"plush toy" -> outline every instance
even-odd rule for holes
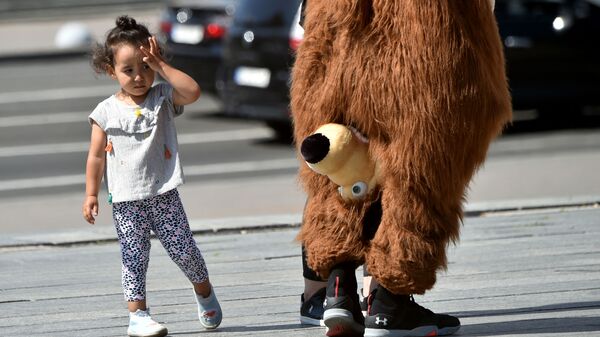
[[[329,123],[318,128],[314,133],[303,140],[301,146],[301,153],[308,166],[317,173],[325,175],[334,183],[339,186],[338,190],[341,197],[347,201],[356,201],[364,199],[367,195],[375,190],[379,173],[377,164],[371,158],[368,152],[368,140],[357,131],[343,125],[333,123]]]
[[[408,299],[411,294],[422,294],[436,283],[436,272],[447,266],[446,247],[458,239],[463,205],[470,180],[485,158],[488,146],[511,118],[511,105],[505,72],[503,50],[490,0],[309,0],[305,5],[304,39],[297,52],[292,75],[291,106],[296,144],[300,153],[303,141],[322,125],[333,123],[351,126],[368,138],[368,154],[377,164],[377,192],[368,194],[361,200],[350,202],[335,192],[342,182],[317,173],[302,161],[298,178],[307,194],[302,227],[298,237],[305,248],[308,265],[329,282],[324,318],[330,335],[349,330],[362,336],[361,326],[367,326],[364,336],[385,336],[388,330],[410,331],[412,337],[456,332],[458,320],[426,311]],[[354,267],[364,262],[379,285],[365,322],[356,313]],[[374,221],[364,221],[374,207],[381,207],[381,215]],[[373,237],[365,236],[365,227],[377,228]]]

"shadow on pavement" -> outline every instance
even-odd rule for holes
[[[600,309],[600,301],[590,301],[586,302],[581,302],[563,303],[539,306],[532,307],[516,308],[497,310],[482,310],[478,311],[456,312],[450,314],[455,315],[463,318],[470,317],[497,316],[514,315],[518,315],[526,313],[530,314],[546,312],[561,312],[581,310],[595,310]],[[600,319],[598,323],[600,327]]]
[[[585,332],[600,332],[600,319],[597,317],[574,317],[527,319],[514,320],[498,322],[464,325],[461,330],[462,335],[475,336],[495,336],[503,334],[510,334],[512,335],[537,333],[562,333]],[[547,313],[558,313],[571,311],[592,310],[596,310],[600,309],[600,301],[583,302],[563,303],[531,307],[496,310],[488,310],[452,313],[462,318],[471,317],[485,317],[519,315],[531,315]]]
[[[221,327],[214,331],[216,333],[227,333],[250,332],[277,331],[275,333],[280,333],[289,330],[295,330],[306,329],[311,328],[320,330],[324,328],[318,327],[306,326],[299,324],[283,324],[279,325],[252,326],[243,326]],[[169,336],[197,334],[205,332],[209,334],[213,331],[202,330],[196,331],[189,331],[183,332],[169,333]]]
[[[496,336],[510,334],[509,335],[550,333],[557,334],[563,333],[586,332],[600,332],[600,325],[598,317],[566,317],[562,318],[555,318],[533,319],[520,320],[490,323],[476,324],[463,326],[460,331],[461,335],[470,336]]]

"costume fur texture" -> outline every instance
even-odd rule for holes
[[[363,202],[345,202],[337,192],[337,186],[326,177],[311,171],[301,158],[299,178],[308,196],[302,227],[298,237],[307,250],[308,265],[325,278],[332,267],[341,262],[365,263],[373,277],[393,293],[422,294],[435,284],[437,270],[447,267],[446,247],[458,239],[462,212],[462,204],[469,182],[476,170],[484,161],[489,144],[511,118],[511,105],[505,73],[503,50],[489,0],[310,0],[305,11],[305,38],[297,52],[291,92],[291,104],[297,145],[322,124],[337,123],[354,127],[369,138],[369,153],[381,166],[379,191]],[[363,236],[363,217],[376,197],[381,197],[382,209],[381,223],[372,241]]]

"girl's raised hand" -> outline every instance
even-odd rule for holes
[[[146,46],[140,46],[140,49],[144,56],[142,60],[154,71],[160,72],[165,61],[161,55],[159,47],[155,36],[153,36],[149,38],[148,37],[149,47],[148,49]]]

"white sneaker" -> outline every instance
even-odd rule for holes
[[[139,309],[133,313],[130,312],[130,319],[129,326],[127,332],[128,336],[135,337],[162,337],[167,335],[168,331],[166,327],[162,325],[155,321],[151,318],[149,308],[145,311]]]
[[[198,315],[201,325],[206,329],[215,329],[221,324],[222,318],[222,311],[219,303],[216,297],[214,290],[211,285],[211,291],[210,295],[206,298],[199,295],[194,292],[195,296],[198,306]]]

